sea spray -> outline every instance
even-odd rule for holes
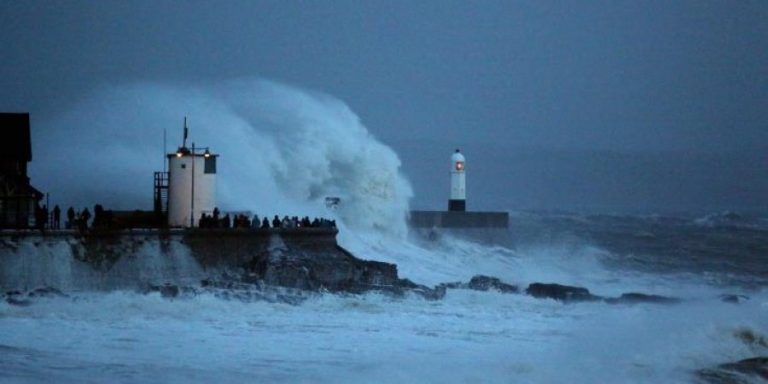
[[[93,238],[87,241],[67,235],[48,235],[32,233],[13,239],[5,238],[0,251],[0,291],[25,291],[43,287],[51,287],[66,291],[84,291],[139,290],[149,286],[169,283],[182,286],[199,285],[201,280],[209,276],[213,271],[205,272],[191,254],[187,246],[180,241],[169,241],[156,236],[125,235],[118,238],[103,239]]]

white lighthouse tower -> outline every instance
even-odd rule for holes
[[[216,205],[216,167],[218,155],[211,153],[208,147],[196,147],[193,142],[190,149],[186,145],[188,133],[185,118],[184,139],[182,146],[174,153],[167,154],[169,172],[168,177],[168,225],[172,227],[196,227],[200,217],[203,213],[211,215]]]
[[[466,186],[465,159],[458,148],[451,158],[451,169],[450,173],[451,183],[451,188],[448,209],[450,211],[466,211]]]

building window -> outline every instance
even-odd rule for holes
[[[205,158],[204,174],[215,174],[216,172],[216,156],[211,156],[207,158]]]
[[[186,164],[183,163],[179,166],[183,169],[185,169],[186,168]]]

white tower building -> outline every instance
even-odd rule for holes
[[[168,225],[172,227],[193,227],[197,226],[201,214],[211,215],[216,205],[216,166],[218,155],[210,153],[208,147],[196,148],[193,142],[191,149],[186,147],[187,130],[185,126],[184,144],[175,152],[167,155],[169,172],[168,191]]]
[[[451,158],[451,169],[450,173],[451,181],[451,187],[448,211],[466,211],[466,186],[465,159],[458,148]]]

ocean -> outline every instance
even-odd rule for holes
[[[64,277],[51,277],[63,293],[31,298],[28,306],[0,302],[0,383],[161,383],[326,382],[349,383],[687,383],[700,381],[699,370],[768,353],[768,219],[728,213],[705,215],[600,215],[542,212],[511,212],[510,227],[495,244],[481,239],[483,234],[436,232],[428,236],[405,236],[340,228],[339,243],[358,257],[396,263],[400,276],[427,285],[466,280],[483,273],[524,288],[534,281],[582,286],[600,296],[618,296],[629,291],[680,298],[680,304],[609,304],[603,301],[567,303],[520,294],[450,289],[442,300],[430,301],[415,295],[305,293],[301,303],[253,299],[199,290],[169,299],[157,293],[134,288],[94,289],[88,281],[63,281]],[[133,260],[134,267],[152,270],[158,261]],[[164,277],[153,270],[145,275],[156,284]],[[723,295],[739,295],[739,303],[723,301]],[[78,279],[115,278],[104,276],[79,274]],[[46,262],[67,263],[50,254]],[[180,268],[195,268],[193,261],[186,260]],[[50,274],[67,267],[43,269]]]

